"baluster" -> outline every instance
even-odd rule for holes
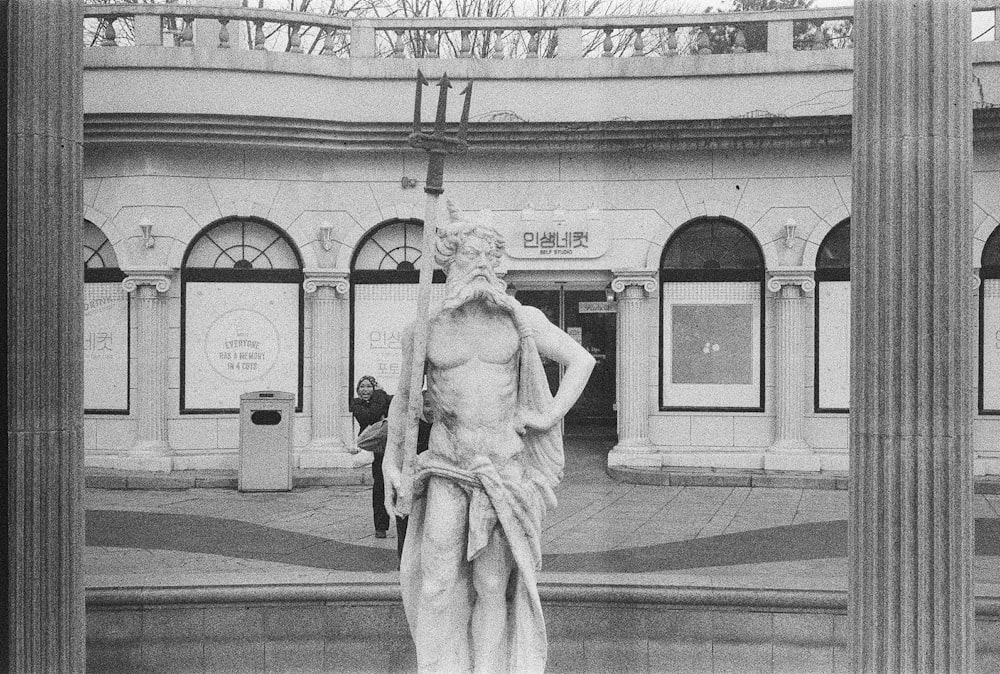
[[[116,33],[113,25],[117,17],[109,16],[104,21],[104,38],[101,43],[101,46],[106,47],[117,47],[116,38]]]
[[[218,20],[220,24],[219,39],[218,48],[231,48],[229,43],[230,39],[228,28],[229,18],[219,18]]]
[[[472,31],[466,30],[461,30],[461,42],[459,58],[470,58],[472,50],[471,44],[470,33]]]
[[[185,47],[194,47],[193,17],[185,16],[187,17],[183,17],[183,28],[181,34],[180,46]]]
[[[676,56],[677,54],[678,41],[677,34],[677,27],[668,27],[667,30],[666,51],[665,56]]]
[[[528,58],[538,58],[539,54],[539,29],[529,29],[529,34],[530,38],[527,47],[527,54]]]
[[[709,36],[709,31],[707,27],[704,26],[699,28],[696,40],[696,46],[697,54],[702,55],[708,55],[712,54]]]
[[[298,24],[288,24],[289,34],[289,47],[288,51],[292,53],[302,53],[301,38],[299,31],[300,25]]]
[[[611,28],[603,28],[605,35],[603,42],[603,50],[602,57],[612,57],[613,55],[614,45],[611,36],[613,29]]]
[[[396,36],[393,46],[393,58],[405,58],[405,47],[404,40],[405,30],[400,30],[398,29],[394,31]]]
[[[320,56],[334,56],[335,28],[325,26],[320,28],[320,35],[323,41],[323,45],[320,51]]]
[[[822,27],[822,22],[811,22],[815,29],[815,30],[811,38],[811,42],[810,49],[815,50],[823,50],[827,48],[827,42],[825,33]]]
[[[642,36],[643,28],[635,28],[634,31],[635,36],[633,44],[633,50],[632,57],[641,57],[645,55],[645,45]]]
[[[427,58],[439,58],[439,47],[438,30],[434,29],[428,29],[428,38],[426,44],[426,49],[425,54]]]
[[[254,50],[266,50],[265,43],[266,40],[263,27],[264,25],[264,21],[255,21],[254,47]]]
[[[746,44],[746,38],[742,26],[737,26],[733,39],[733,45],[730,51],[735,54],[747,53]]]
[[[494,29],[494,47],[492,55],[492,59],[504,59],[504,52],[502,39],[503,29]]]

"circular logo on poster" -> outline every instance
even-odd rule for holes
[[[226,379],[243,382],[254,380],[264,376],[272,369],[280,354],[280,342],[277,330],[270,318],[256,311],[245,309],[235,309],[220,315],[208,328],[205,341],[205,354],[208,362],[217,373]]]

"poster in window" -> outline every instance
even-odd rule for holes
[[[239,409],[240,394],[260,390],[278,390],[298,394],[299,332],[299,284],[273,283],[199,283],[186,284],[184,410],[210,410]]]
[[[89,411],[128,411],[129,364],[128,295],[120,283],[85,283],[84,289],[84,408]]]
[[[391,395],[396,393],[399,382],[402,352],[402,336],[404,328],[415,319],[418,288],[417,284],[361,284],[355,288],[353,362],[354,384],[363,375],[373,375],[385,391]],[[443,299],[444,284],[434,284],[432,288],[431,303]]]
[[[669,282],[663,284],[663,305],[661,406],[665,408],[704,409],[759,409],[762,404],[760,381],[761,349],[761,321],[760,284],[753,282]]]
[[[753,305],[690,304],[672,306],[672,382],[678,384],[751,384],[753,380]]]
[[[983,308],[982,383],[983,410],[1000,411],[1000,279],[984,279],[982,282]]]
[[[818,344],[818,374],[819,408],[825,410],[847,409],[849,405],[850,381],[850,281],[822,281],[818,286],[818,298],[819,306],[817,332]]]

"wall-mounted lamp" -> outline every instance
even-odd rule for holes
[[[139,226],[140,228],[145,248],[151,248],[155,246],[155,239],[152,233],[153,223],[147,218],[143,218]]]
[[[402,176],[401,181],[401,185],[402,189],[410,189],[415,188],[417,184],[417,180],[406,176]]]
[[[333,246],[333,226],[329,225],[322,225],[319,229],[322,248],[326,251],[330,251]]]
[[[794,244],[794,240],[796,235],[797,225],[793,218],[789,218],[783,227],[784,239],[784,244],[786,248],[792,248]]]

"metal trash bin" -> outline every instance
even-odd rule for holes
[[[292,459],[294,404],[294,394],[280,391],[257,391],[240,395],[240,450],[238,480],[238,491],[290,491],[292,487]]]

